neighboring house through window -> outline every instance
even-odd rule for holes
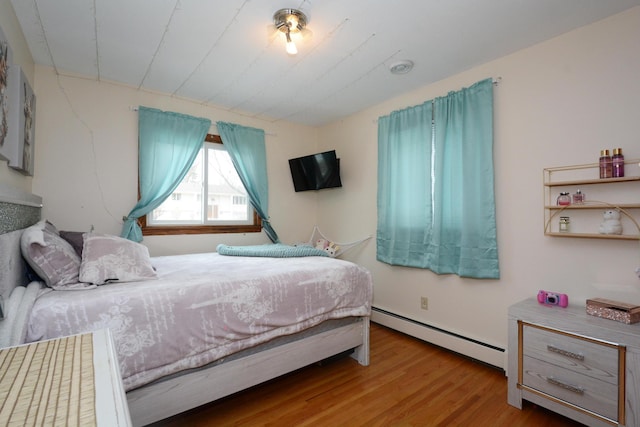
[[[161,205],[140,219],[143,235],[192,234],[254,232],[261,232],[261,221],[250,203],[245,189],[219,136],[208,134],[201,150],[181,183]]]

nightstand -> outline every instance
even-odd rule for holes
[[[508,403],[521,409],[523,399],[552,410],[590,426],[640,426],[638,410],[640,393],[638,379],[640,372],[640,324],[629,325],[588,315],[584,306],[571,305],[566,308],[541,305],[534,298],[515,304],[509,308],[508,377]]]
[[[112,339],[108,329],[95,332],[0,349],[0,396],[0,425],[54,425],[77,426],[130,426],[131,422]]]

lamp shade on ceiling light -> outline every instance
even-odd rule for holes
[[[297,47],[291,37],[291,34],[299,33],[305,28],[308,21],[307,15],[296,9],[280,9],[274,14],[273,18],[274,24],[277,30],[284,34],[286,42],[286,52],[291,55],[296,55],[298,52]]]

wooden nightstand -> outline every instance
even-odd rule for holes
[[[0,350],[0,425],[54,425],[77,426],[131,426],[131,421],[111,336],[107,329],[94,332],[7,348]]]

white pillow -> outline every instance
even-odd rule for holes
[[[71,245],[59,236],[57,229],[49,222],[43,220],[25,229],[21,237],[21,251],[24,258],[46,285],[57,290],[86,288],[85,284],[81,284],[78,276],[81,260]]]
[[[83,234],[84,241],[79,276],[80,281],[97,285],[101,285],[113,282],[126,282],[148,280],[158,278],[151,263],[147,247],[143,245],[117,236],[92,233]]]

